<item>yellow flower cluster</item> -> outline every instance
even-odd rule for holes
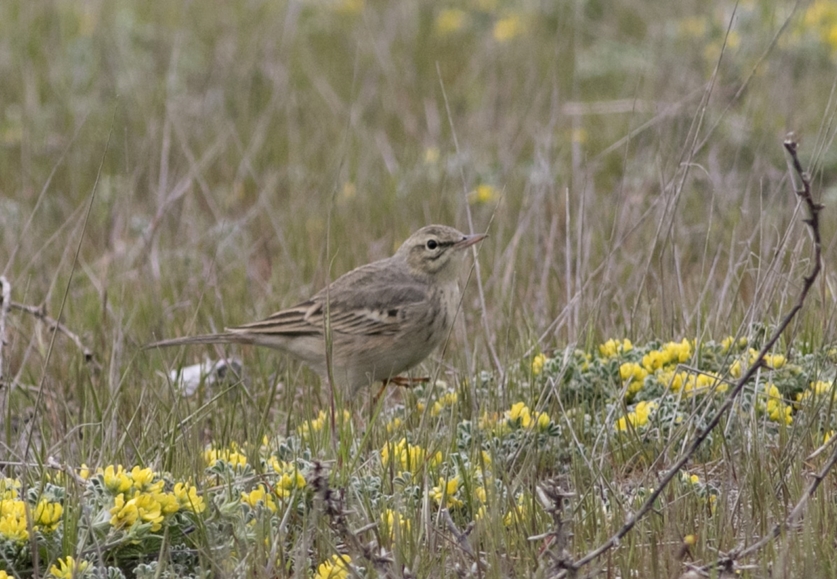
[[[651,413],[658,408],[658,403],[651,401],[642,401],[637,403],[633,411],[631,411],[625,416],[619,419],[616,423],[617,430],[622,431],[627,431],[630,425],[635,428],[639,428],[648,424]]]
[[[798,393],[796,396],[796,401],[795,405],[798,409],[807,402],[817,398],[821,399],[826,396],[831,398],[835,382],[817,381],[810,383],[808,389]]]
[[[403,517],[401,513],[390,509],[385,509],[381,514],[381,535],[391,539],[410,532],[411,528],[411,521]]]
[[[312,579],[346,579],[353,576],[349,567],[352,560],[350,556],[346,555],[335,555],[329,559],[320,564],[317,569],[317,572]]]
[[[76,561],[72,556],[67,556],[66,558],[58,559],[56,564],[51,566],[49,572],[49,577],[57,579],[80,579],[90,567],[90,563],[83,560]]]
[[[699,373],[685,372],[663,371],[656,374],[659,381],[673,392],[677,392],[682,391],[687,394],[694,394],[706,392],[710,390],[720,393],[726,392],[728,388],[728,384],[718,375],[710,372]]]
[[[793,422],[792,411],[792,405],[786,404],[776,385],[772,383],[768,383],[764,385],[764,390],[759,393],[759,399],[757,403],[757,408],[761,411],[767,414],[772,421],[782,423],[788,425]]]
[[[733,336],[729,336],[723,339],[721,343],[721,352],[724,354],[728,353],[733,347],[739,348],[743,348],[747,346],[749,340],[745,337],[742,337],[737,340]]]
[[[241,492],[241,498],[242,502],[248,505],[252,508],[257,508],[258,504],[262,504],[273,513],[277,512],[277,506],[273,498],[272,493],[268,492],[264,484],[259,484],[256,488],[249,492]]]
[[[642,367],[650,373],[673,364],[683,363],[689,360],[692,355],[692,345],[686,338],[679,342],[670,342],[665,344],[662,348],[648,352],[642,359]]]
[[[433,468],[442,462],[442,455],[440,451],[428,459],[426,450],[420,446],[408,443],[406,439],[402,438],[399,442],[395,443],[388,442],[381,450],[381,459],[385,468],[391,464],[397,472],[409,471],[414,473],[418,471],[424,466],[426,462]]]
[[[599,346],[598,349],[601,356],[605,358],[612,358],[632,350],[633,346],[631,341],[627,339],[623,339],[621,342],[614,339],[610,339]]]
[[[274,486],[274,492],[279,498],[284,499],[290,497],[295,491],[304,489],[307,483],[305,478],[299,470],[296,464],[278,460],[274,457],[271,457],[270,464],[275,473],[279,475],[279,478]]]
[[[531,364],[532,374],[536,376],[541,374],[545,365],[549,360],[549,358],[541,353],[534,357]]]
[[[438,485],[433,487],[429,493],[430,498],[438,505],[444,508],[452,509],[460,507],[464,504],[461,498],[457,496],[462,483],[458,475],[451,478],[440,477]]]
[[[435,402],[431,408],[431,416],[438,416],[445,408],[454,406],[458,401],[458,394],[454,391],[449,391],[444,394]]]
[[[537,427],[538,431],[543,431],[547,429],[551,422],[550,416],[545,412],[531,411],[524,402],[519,402],[512,405],[511,409],[505,412],[505,418],[509,427],[521,427],[527,429]]]
[[[627,396],[629,398],[641,389],[645,379],[650,373],[640,365],[634,362],[626,362],[621,365],[619,369],[621,380],[628,385]]]
[[[24,543],[29,540],[29,526],[27,520],[27,505],[19,496],[20,480],[3,477],[0,481],[0,539],[8,540],[17,543]],[[41,499],[31,512],[33,530],[47,533],[55,531],[62,520],[63,507],[60,503]]]
[[[517,498],[513,507],[503,516],[503,522],[506,527],[510,527],[516,524],[521,524],[529,518],[529,515],[531,500],[525,493],[521,493]]]
[[[220,461],[228,463],[236,470],[242,470],[248,463],[246,456],[239,452],[236,444],[231,444],[229,448],[207,448],[204,452],[204,460],[209,467],[213,467]]]
[[[320,410],[316,418],[307,421],[298,427],[297,431],[300,436],[304,438],[308,437],[315,433],[321,432],[327,423],[328,416],[325,411]],[[351,424],[351,414],[348,410],[343,409],[341,414],[336,417],[338,426],[344,424]]]
[[[114,505],[110,510],[111,517],[110,524],[115,528],[129,530],[138,524],[148,524],[152,533],[160,530],[165,519],[178,512],[185,511],[200,513],[206,508],[203,498],[197,495],[196,489],[187,483],[180,482],[175,484],[172,492],[164,492],[165,481],[149,468],[133,467],[129,473],[120,465],[110,465],[100,473],[105,487],[114,497]]]

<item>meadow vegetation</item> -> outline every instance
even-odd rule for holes
[[[382,0],[6,1],[0,7],[0,271],[10,287],[0,325],[0,579],[235,577],[555,577],[611,537],[640,507],[750,367],[756,371],[719,422],[629,533],[577,572],[611,577],[834,577],[837,572],[837,478],[829,468],[837,454],[835,260],[837,3],[711,0],[707,2],[471,0],[386,2]],[[457,327],[447,346],[414,372],[432,379],[415,389],[391,388],[376,402],[377,386],[353,396],[276,352],[244,347],[141,351],[147,342],[246,323],[298,302],[355,266],[390,255],[411,232],[432,222],[490,234],[474,253]],[[823,267],[798,315],[763,360],[757,354],[798,299],[814,258],[807,209],[795,194],[781,142],[794,130],[820,213]],[[822,483],[795,516],[792,512],[818,471]],[[183,369],[233,362],[187,382]]]

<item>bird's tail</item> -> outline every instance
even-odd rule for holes
[[[186,345],[211,344],[253,344],[252,337],[238,333],[228,332],[223,333],[182,337],[163,340],[147,344],[143,346],[143,350]]]

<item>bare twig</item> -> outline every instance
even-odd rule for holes
[[[805,294],[812,285],[821,267],[821,243],[819,225],[819,212],[823,208],[821,204],[815,203],[811,194],[809,177],[803,170],[797,154],[798,143],[790,136],[784,141],[791,177],[795,192],[805,204],[810,214],[804,221],[811,228],[815,250],[815,265],[811,273],[804,278],[804,285],[801,298],[797,303],[799,307]],[[837,446],[836,444],[826,464],[814,476],[801,497],[785,520],[775,524],[763,538],[746,548],[729,553],[712,564],[702,567],[701,570],[708,571],[714,568],[731,569],[735,561],[758,551],[778,537],[783,530],[790,529],[799,519],[805,507],[831,469],[837,464]]]
[[[344,544],[353,555],[358,556],[365,560],[383,577],[387,579],[394,579],[397,575],[393,569],[394,561],[388,552],[382,548],[374,541],[367,543],[362,542],[359,535],[363,532],[377,527],[377,524],[365,525],[361,530],[353,530],[349,528],[344,506],[344,491],[340,489],[332,489],[329,485],[327,469],[323,463],[316,461],[309,482],[314,491],[315,503],[318,509],[329,518],[332,527],[342,539]],[[354,577],[360,577],[360,573],[351,563],[344,568]]]
[[[52,331],[58,331],[68,337],[77,347],[82,352],[86,362],[92,364],[96,369],[100,369],[101,367],[94,357],[93,351],[82,342],[81,338],[62,323],[54,319],[47,314],[43,305],[39,307],[15,302],[10,302],[10,307],[22,312],[30,314],[43,323]]]
[[[649,513],[662,492],[694,454],[697,449],[717,426],[745,386],[763,366],[765,356],[773,347],[793,319],[802,308],[807,296],[822,268],[819,214],[823,205],[814,202],[811,192],[809,178],[803,169],[797,155],[798,144],[790,134],[783,143],[787,156],[795,193],[807,207],[809,215],[803,222],[811,229],[814,248],[814,265],[810,273],[803,278],[804,283],[797,301],[759,352],[754,362],[729,392],[724,402],[706,426],[696,436],[686,450],[661,479],[660,483],[650,494],[638,510],[626,520],[622,527],[604,543],[575,562],[565,562],[562,568],[572,576],[582,567],[588,564],[618,544],[625,535],[632,530],[639,520]],[[801,502],[794,510],[787,521],[795,520],[805,503]],[[809,487],[809,492],[813,492],[819,484],[818,478]],[[830,469],[832,465],[830,460],[826,468]]]
[[[444,508],[441,511],[441,515],[448,529],[454,537],[459,548],[476,561],[477,558],[468,538],[474,527],[473,521],[462,531],[458,529],[451,516],[448,509]]]

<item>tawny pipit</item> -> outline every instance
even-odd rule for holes
[[[484,234],[466,235],[449,226],[429,225],[412,234],[391,257],[362,266],[343,275],[310,299],[288,309],[280,311],[261,321],[226,329],[223,333],[171,339],[148,344],[146,348],[199,344],[236,343],[264,346],[288,352],[304,362],[322,376],[326,376],[326,327],[330,333],[332,374],[337,384],[355,392],[361,387],[376,381],[387,381],[418,364],[447,338],[459,306],[458,268],[464,249],[486,238]]]

